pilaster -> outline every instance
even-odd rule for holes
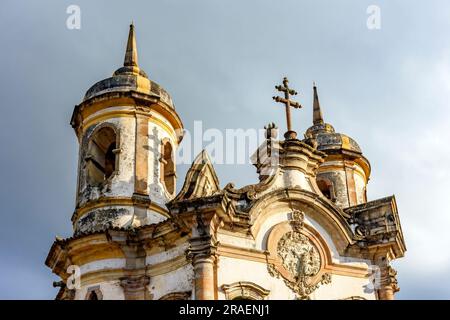
[[[124,291],[125,300],[150,300],[150,295],[147,287],[150,282],[150,278],[144,275],[142,276],[130,276],[124,277],[120,279],[120,283]]]
[[[380,269],[380,273],[379,274],[380,278],[378,284],[379,284],[378,289],[378,298],[381,300],[395,300],[394,294],[399,291],[398,283],[396,277],[397,273],[395,269],[390,266],[389,262],[388,257],[382,256],[377,259],[377,264]]]
[[[217,247],[218,243],[215,238],[215,233],[218,220],[216,216],[212,214],[199,214],[201,213],[195,215],[195,222],[192,228],[192,233],[193,237],[190,240],[189,247],[186,253],[194,268],[194,280],[195,300],[213,300],[217,299],[216,265],[218,259],[217,252]]]

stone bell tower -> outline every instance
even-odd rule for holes
[[[82,102],[76,106],[71,119],[71,124],[75,131],[80,144],[76,206],[72,219],[75,235],[104,229],[108,227],[136,227],[165,220],[168,215],[165,204],[175,196],[175,160],[174,153],[182,138],[183,126],[181,120],[176,112],[170,96],[163,88],[149,78],[145,72],[139,68],[134,26],[130,26],[123,67],[116,70],[111,77],[100,81],[92,86],[87,92]]]
[[[323,195],[341,208],[345,208],[365,203],[367,202],[367,194],[366,189],[370,176],[371,168],[369,160],[364,156],[360,147],[356,141],[347,135],[341,133],[337,133],[332,125],[324,122],[316,85],[314,83],[313,90],[314,99],[313,102],[313,124],[305,133],[306,138],[315,140],[317,150],[324,152],[326,156],[325,162],[321,164],[317,173],[317,183]]]

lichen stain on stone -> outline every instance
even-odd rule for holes
[[[111,208],[107,209],[96,210],[89,213],[78,221],[76,227],[76,234],[88,232],[92,232],[104,230],[110,227],[120,227],[119,221],[121,220],[120,218],[127,215],[131,215],[127,209],[123,208]]]

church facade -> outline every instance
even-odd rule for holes
[[[177,194],[175,153],[183,137],[183,124],[168,93],[139,69],[134,26],[130,26],[124,64],[112,76],[93,85],[87,92],[82,102],[75,107],[71,122],[80,143],[76,207],[72,216],[73,236],[65,239],[56,238],[44,263],[62,280],[53,285],[60,287],[56,299],[190,300],[241,299],[393,299],[398,287],[391,261],[403,257],[406,250],[394,195],[371,201],[367,199],[366,190],[371,168],[356,141],[324,122],[316,86],[314,85],[313,123],[300,140],[291,128],[290,110],[301,106],[291,98],[296,94],[285,77],[282,85],[275,88],[283,94],[273,100],[285,105],[288,128],[283,140],[278,140],[278,129],[273,123],[265,127],[265,142],[257,149],[253,158],[259,177],[258,183],[238,189],[231,183],[221,188],[211,160],[205,150],[197,156],[188,171],[181,189]]]

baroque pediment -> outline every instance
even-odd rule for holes
[[[195,159],[187,173],[183,187],[179,193],[172,202],[195,199],[205,197],[211,196],[221,191],[218,178],[209,156],[206,150],[203,150]]]

